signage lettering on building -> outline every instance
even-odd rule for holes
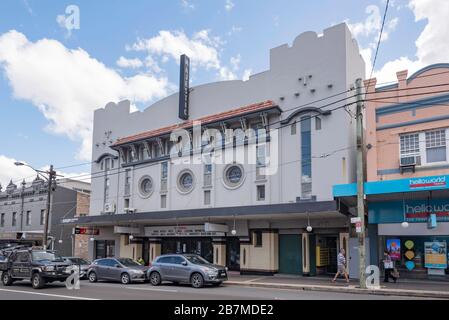
[[[74,234],[85,235],[99,235],[99,229],[92,228],[80,227],[76,227],[74,231]]]
[[[178,226],[165,226],[149,227],[145,227],[145,236],[150,237],[180,237],[185,236],[183,237],[200,236],[224,236],[224,232],[215,232],[205,231],[204,225],[180,225]]]
[[[189,116],[189,97],[190,89],[189,84],[190,62],[189,57],[183,54],[180,59],[180,78],[179,101],[179,118],[184,120],[188,120]]]
[[[445,187],[446,185],[446,176],[439,176],[435,177],[431,177],[415,178],[409,180],[409,185],[410,189],[418,189],[425,188],[423,189],[430,188],[441,187]]]
[[[423,203],[419,204],[408,204],[406,201],[404,204],[404,210],[405,220],[409,222],[427,222],[431,214],[435,214],[437,221],[449,221],[449,202],[442,202],[427,204]]]

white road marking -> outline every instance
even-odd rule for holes
[[[258,281],[259,280],[267,278],[265,277],[261,277],[257,278],[244,281],[242,281],[246,283]]]
[[[36,295],[47,296],[54,297],[71,299],[84,300],[98,300],[100,299],[82,297],[68,296],[64,295],[50,294],[36,292],[24,291],[20,290],[4,289],[0,289],[0,291],[10,292],[17,293],[22,293]]]
[[[155,291],[172,292],[178,292],[178,290],[174,289],[165,289],[149,288],[133,287],[126,287],[127,289],[134,290],[138,290],[151,291]]]

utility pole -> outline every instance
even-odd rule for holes
[[[47,207],[45,217],[44,227],[43,238],[43,246],[44,250],[47,249],[48,231],[49,220],[51,205],[51,196],[54,182],[53,182],[56,175],[56,173],[53,169],[53,165],[50,165],[50,168],[48,172],[48,184],[47,197],[47,201],[46,205]]]
[[[356,108],[356,133],[357,155],[356,160],[357,182],[357,213],[361,227],[358,231],[359,249],[359,270],[360,288],[366,289],[365,272],[366,265],[365,260],[365,211],[364,188],[364,157],[363,153],[364,149],[363,132],[363,121],[362,110],[363,106],[362,97],[362,79],[356,79],[356,95],[357,99]]]

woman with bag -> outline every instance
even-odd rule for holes
[[[394,263],[392,259],[388,250],[385,250],[384,253],[384,261],[383,259],[385,276],[384,278],[384,282],[389,282],[389,278],[392,278],[395,284],[398,278],[393,275],[394,267]]]

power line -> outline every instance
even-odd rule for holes
[[[369,80],[370,79],[371,79],[374,71],[379,50],[383,32],[384,27],[386,19],[387,11],[388,11],[389,3],[390,0],[387,0],[383,17],[381,28],[379,35],[379,36],[376,49],[372,67]]]

